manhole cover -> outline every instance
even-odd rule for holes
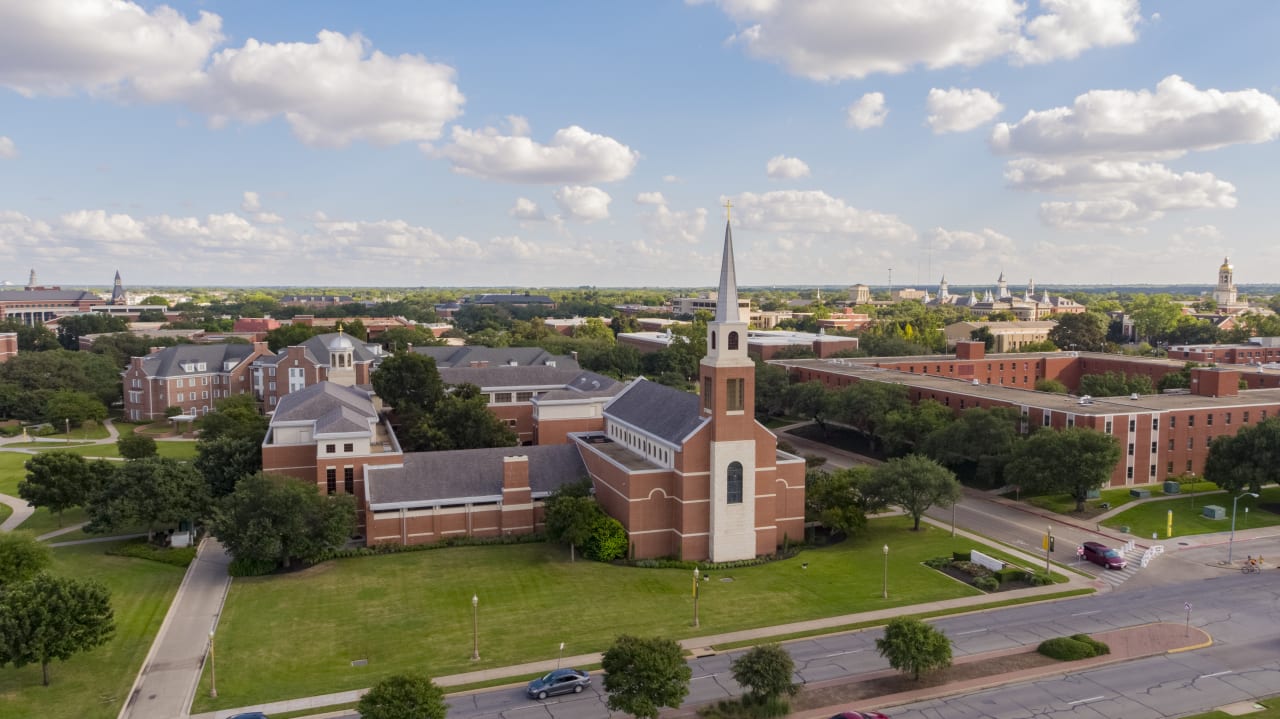
[[[358,667],[367,666],[369,660],[365,659],[359,659],[351,661],[351,667]]]
[[[735,580],[731,577],[723,577],[725,578],[720,578],[719,582],[732,582]]]

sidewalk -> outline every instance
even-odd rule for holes
[[[221,545],[214,540],[206,539],[200,543],[196,559],[190,566],[171,604],[125,704],[118,715],[118,719],[175,719],[187,716],[200,679],[212,632],[216,626],[231,579],[226,569],[231,559]]]
[[[34,508],[28,505],[27,501],[16,497],[0,494],[0,502],[10,507],[14,512],[2,523],[0,523],[0,532],[6,532],[11,531],[16,528],[28,519],[35,512]]]
[[[1069,572],[1062,572],[1069,577],[1068,583],[1001,592],[998,596],[980,595],[838,616],[684,639],[679,642],[686,651],[703,650],[719,645],[767,639],[796,633],[836,628],[858,623],[884,621],[905,614],[916,614],[952,609],[963,609],[993,602],[1026,597],[1032,597],[1085,588],[1093,589],[1093,582]],[[499,667],[434,678],[435,684],[447,688],[506,679],[521,682],[562,665],[566,666],[600,664],[601,653],[592,653],[563,658],[562,663],[554,659],[511,666]],[[269,715],[335,706],[357,701],[364,690],[354,690],[193,715],[191,719],[225,719],[241,712],[260,711]],[[957,535],[974,537],[958,528]],[[1021,553],[1002,547],[1003,551],[1013,554]],[[1034,559],[1022,555],[1034,564]]]

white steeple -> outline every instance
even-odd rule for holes
[[[717,298],[717,306],[715,318],[715,322],[741,322],[732,243],[731,223],[727,218],[722,257],[722,265]]]

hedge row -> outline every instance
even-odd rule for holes
[[[196,546],[191,546],[180,548],[160,548],[143,541],[141,542],[130,542],[107,549],[105,553],[109,555],[124,556],[160,562],[174,566],[185,568],[194,560],[196,552]]]
[[[1069,637],[1059,637],[1043,641],[1036,650],[1041,654],[1062,661],[1072,661],[1110,654],[1109,646],[1084,634],[1077,634]]]

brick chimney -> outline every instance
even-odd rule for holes
[[[985,356],[985,343],[980,341],[957,341],[955,351],[956,360],[982,360]]]
[[[1191,390],[1192,394],[1210,397],[1227,397],[1238,396],[1240,375],[1240,371],[1218,367],[1197,367],[1191,369]]]
[[[529,479],[529,459],[527,455],[518,455],[503,457],[503,480],[501,524],[503,534],[526,534],[534,531],[534,517]]]

